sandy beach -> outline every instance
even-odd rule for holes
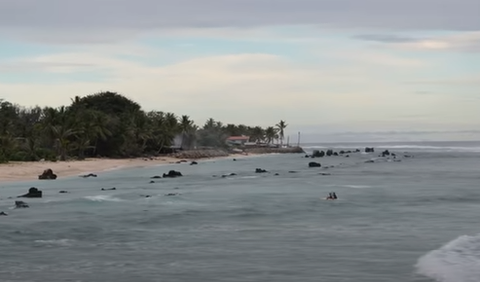
[[[172,157],[156,157],[158,158],[147,159],[143,158],[121,159],[99,159],[93,158],[80,161],[65,161],[49,162],[45,161],[33,162],[12,162],[4,164],[0,164],[0,182],[23,181],[37,180],[39,175],[46,169],[50,168],[60,178],[81,175],[91,173],[97,174],[103,171],[125,168],[141,167],[175,163],[179,161],[180,159]],[[226,157],[207,158],[210,159],[237,158],[246,156],[238,154],[233,154]]]

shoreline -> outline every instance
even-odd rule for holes
[[[84,160],[72,160],[51,162],[49,161],[25,162],[11,162],[0,165],[0,183],[6,183],[26,181],[34,181],[39,180],[38,177],[45,169],[50,169],[57,175],[59,179],[70,177],[79,176],[92,173],[97,174],[103,172],[122,169],[148,167],[159,165],[163,165],[176,164],[182,162],[188,162],[206,160],[220,160],[230,158],[242,158],[261,155],[267,155],[281,153],[296,153],[303,152],[302,148],[286,149],[262,149],[245,150],[243,153],[233,153],[222,149],[192,150],[180,152],[175,154],[155,157],[144,157],[117,159],[105,158],[88,158]]]
[[[257,154],[229,154],[225,156],[220,156],[197,158],[180,158],[173,156],[165,156],[150,158],[132,158],[120,159],[98,158],[88,158],[84,160],[59,161],[55,162],[44,161],[30,162],[13,162],[0,164],[0,183],[6,183],[26,181],[34,181],[38,180],[38,176],[46,169],[52,169],[54,173],[58,175],[58,179],[79,176],[91,173],[98,174],[102,172],[124,169],[133,168],[150,167],[158,165],[165,165],[176,164],[181,160],[185,160],[188,162],[206,160],[218,160],[230,158],[241,158],[259,155]]]

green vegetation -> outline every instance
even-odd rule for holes
[[[83,159],[87,157],[104,157],[115,158],[136,157],[144,155],[156,155],[170,152],[175,139],[179,140],[182,149],[191,149],[196,146],[211,147],[226,147],[226,137],[242,135],[250,136],[250,141],[271,143],[279,139],[283,143],[285,129],[287,125],[282,121],[274,127],[262,128],[258,126],[252,127],[244,125],[224,124],[211,118],[200,128],[186,115],[178,117],[174,114],[157,111],[146,112],[142,110],[139,104],[121,95],[111,92],[103,92],[83,97],[75,97],[69,106],[64,106],[57,108],[48,107],[42,108],[38,107],[28,108],[12,104],[7,101],[0,99],[0,162],[17,161],[36,161],[42,159],[54,161],[73,158],[78,159]]]

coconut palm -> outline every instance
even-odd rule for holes
[[[281,120],[277,125],[276,123],[277,130],[278,128],[279,137],[281,144],[282,147],[283,145],[284,135],[284,131],[287,126],[288,125],[284,122],[286,121]]]

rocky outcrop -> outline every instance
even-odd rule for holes
[[[22,201],[15,201],[15,208],[29,208],[29,205],[26,203]]]
[[[28,192],[28,193],[17,197],[21,198],[19,197],[30,198],[42,198],[42,191],[37,189],[38,188],[32,187],[31,187]]]
[[[300,153],[304,154],[306,152],[300,147],[296,147],[278,148],[274,148],[263,147],[259,148],[245,148],[244,151],[245,153],[258,154],[269,154],[276,153],[285,154],[296,153]]]
[[[172,178],[179,177],[183,176],[181,172],[173,170],[171,170],[167,173],[164,173],[163,176],[163,178]]]
[[[203,150],[187,150],[179,152],[173,155],[175,158],[184,159],[193,159],[210,158],[228,156],[229,152],[225,150],[219,149],[207,149]]]
[[[50,169],[45,169],[42,174],[38,176],[38,179],[43,180],[53,180],[57,178],[57,175],[53,173],[54,172]]]

